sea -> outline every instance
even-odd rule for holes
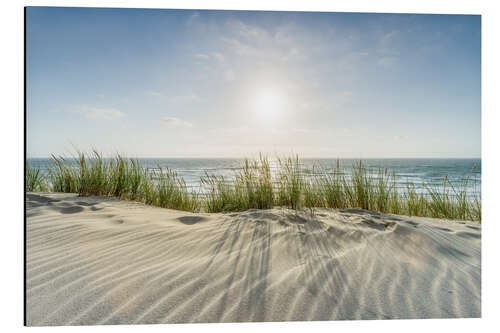
[[[465,188],[469,198],[480,198],[481,192],[481,159],[474,158],[466,159],[451,158],[447,159],[431,158],[419,158],[391,159],[300,159],[301,168],[305,175],[310,176],[320,172],[332,172],[334,168],[339,167],[349,179],[354,165],[361,163],[373,177],[377,177],[380,171],[386,171],[395,176],[396,186],[400,191],[405,191],[409,183],[413,184],[418,192],[427,193],[424,184],[442,191],[445,177],[447,182],[447,187],[450,194],[454,192],[452,188],[458,189]],[[245,160],[238,158],[137,158],[142,167],[152,171],[159,167],[163,168],[167,167],[173,170],[184,179],[188,188],[205,192],[206,190],[201,183],[201,177],[208,175],[223,176],[226,180],[230,180],[240,171]],[[49,158],[27,158],[27,164],[44,172],[53,165],[53,160]],[[277,160],[270,159],[271,171],[275,173],[278,165]]]

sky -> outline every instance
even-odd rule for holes
[[[443,15],[223,11],[34,7],[28,7],[26,15],[26,113],[27,157],[47,157],[51,155],[74,155],[76,150],[88,151],[94,148],[106,155],[120,154],[131,157],[251,157],[259,153],[329,158],[445,158],[481,156],[481,17],[477,15]]]

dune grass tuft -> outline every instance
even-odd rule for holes
[[[258,160],[253,160],[245,159],[241,169],[232,181],[228,181],[223,177],[219,177],[207,174],[201,179],[201,183],[208,187],[208,194],[206,200],[206,211],[211,212],[236,211],[241,211],[249,209],[268,209],[274,207],[274,192],[271,174],[271,170],[268,158],[261,155]]]
[[[83,196],[110,196],[142,202],[161,207],[189,211],[199,211],[202,206],[197,193],[188,191],[185,182],[173,171],[167,168],[158,167],[158,170],[151,171],[143,168],[137,160],[125,158],[119,155],[111,160],[104,160],[96,150],[87,155],[79,152],[77,158],[68,158],[52,156],[53,166],[48,169],[47,177],[49,185],[42,181],[43,177],[39,169],[34,169],[28,166],[26,176],[27,182],[26,191],[41,191],[45,189],[57,192],[77,193]]]
[[[46,177],[42,174],[40,169],[36,169],[31,167],[28,165],[26,167],[26,191],[47,191],[48,187]]]
[[[296,210],[301,208],[302,198],[304,187],[304,177],[301,171],[300,159],[296,156],[295,158],[278,158],[278,200],[277,204],[280,206],[284,206]]]
[[[316,166],[311,170],[304,170],[298,157],[277,158],[276,170],[272,170],[269,158],[260,155],[258,159],[246,159],[241,167],[231,179],[206,173],[200,180],[201,186],[199,191],[189,190],[184,180],[173,170],[159,166],[153,170],[143,168],[137,160],[125,158],[119,155],[112,159],[104,159],[96,150],[90,154],[78,153],[76,159],[52,156],[53,164],[45,174],[27,165],[26,171],[26,191],[47,191],[76,193],[83,195],[112,196],[166,208],[196,212],[202,211],[211,212],[243,211],[249,209],[267,209],[277,206],[298,210],[304,208],[308,209],[314,215],[314,208],[359,208],[395,214],[466,220],[481,221],[481,198],[477,196],[470,197],[467,190],[470,179],[466,178],[459,184],[451,184],[446,175],[441,186],[422,184],[422,189],[418,190],[414,183],[407,181],[405,190],[399,190],[396,186],[396,175],[385,169],[373,174],[360,162],[353,164],[350,174],[341,168],[339,162],[331,168]]]

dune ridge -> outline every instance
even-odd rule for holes
[[[244,212],[223,214],[188,213],[105,197],[81,197],[71,194],[45,193],[27,193],[27,202],[27,272],[27,324],[31,326],[67,325],[277,321],[481,317],[481,227],[478,223],[392,215],[357,209],[317,209],[315,215],[284,209],[250,210]]]

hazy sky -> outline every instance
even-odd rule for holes
[[[215,11],[69,8],[45,8],[29,7],[27,11],[27,157],[44,157],[53,154],[71,154],[75,148],[86,151],[93,147],[106,154],[118,152],[130,157],[221,157],[254,156],[257,152],[285,154],[293,152],[305,157],[480,157],[481,150],[481,16]]]

